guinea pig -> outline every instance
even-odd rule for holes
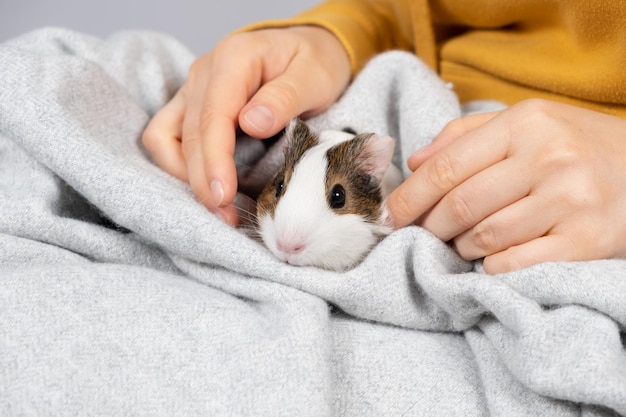
[[[381,137],[373,133],[357,134],[342,131],[328,130],[317,133],[298,118],[290,122],[285,131],[284,160],[276,175],[264,187],[257,200],[257,228],[264,244],[279,259],[293,265],[308,265],[339,271],[348,269],[356,265],[381,238],[393,231],[386,222],[387,214],[383,206],[384,199],[402,180],[402,173],[391,162],[394,151],[394,140],[387,136]]]

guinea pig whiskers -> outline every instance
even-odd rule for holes
[[[242,222],[247,223],[256,224],[258,218],[255,212],[252,211],[244,208],[238,208],[238,210],[239,216]]]
[[[238,211],[240,222],[238,228],[242,229],[249,228],[254,230],[255,234],[258,234],[257,226],[258,224],[258,217],[256,209],[256,200],[243,193],[237,193],[235,201],[235,205]],[[247,233],[248,235],[251,233]]]

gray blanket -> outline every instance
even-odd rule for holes
[[[626,414],[626,260],[546,264],[494,277],[481,273],[481,264],[464,262],[446,245],[418,227],[407,227],[385,238],[356,269],[341,273],[282,264],[258,243],[220,221],[194,200],[188,186],[158,169],[141,146],[140,135],[150,117],[179,87],[193,58],[184,47],[166,36],[148,33],[121,33],[104,40],[60,29],[43,29],[0,45],[0,415],[205,416],[606,416]],[[339,102],[310,123],[319,128],[352,127],[360,131],[374,131],[399,138],[398,164],[463,111],[450,89],[411,55],[395,52],[373,59]]]

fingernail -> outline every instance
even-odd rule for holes
[[[219,180],[212,180],[210,183],[210,189],[212,198],[214,203],[216,207],[220,206],[224,198],[224,192],[222,184]]]
[[[260,132],[264,132],[272,128],[274,121],[274,116],[271,110],[264,106],[259,105],[259,106],[254,107],[245,113],[244,119],[254,127]]]

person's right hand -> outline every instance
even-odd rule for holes
[[[237,211],[232,205],[237,190],[236,169],[233,159],[237,126],[252,137],[267,138],[277,133],[295,116],[308,116],[321,112],[336,100],[348,85],[351,73],[349,57],[338,39],[330,32],[320,27],[310,26],[298,26],[282,29],[269,29],[237,34],[225,38],[212,50],[195,61],[191,67],[187,80],[170,102],[155,115],[144,131],[143,143],[158,165],[167,172],[189,183],[193,192],[198,200],[230,224],[236,224],[238,220]]]

